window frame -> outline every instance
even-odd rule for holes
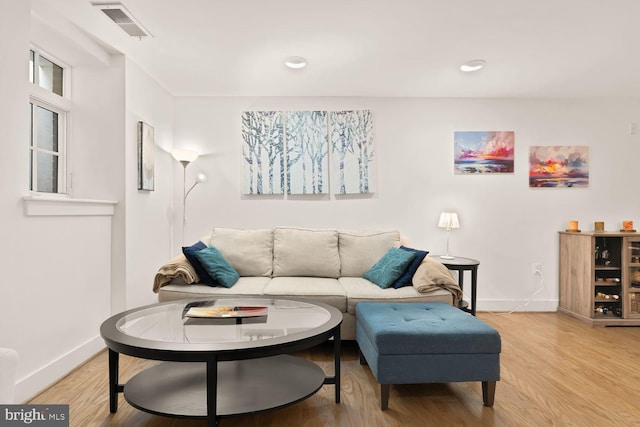
[[[66,147],[67,141],[67,112],[52,105],[32,97],[30,101],[31,124],[29,149],[30,157],[30,191],[37,193],[52,194],[67,194],[67,179],[66,175],[67,165]],[[42,108],[57,114],[58,115],[57,144],[57,150],[43,148],[38,145],[38,119],[37,108]],[[40,191],[37,186],[38,170],[38,163],[37,159],[38,153],[43,153],[57,156],[58,160],[57,187],[57,192]]]
[[[28,53],[29,69],[28,75],[29,89],[30,127],[28,144],[29,156],[29,191],[33,194],[67,197],[71,195],[71,183],[69,169],[70,126],[72,105],[70,98],[71,67],[36,46],[31,45]],[[38,147],[37,140],[37,110],[38,106],[58,114],[58,151],[53,151]],[[58,160],[57,192],[40,191],[37,187],[38,170],[37,163],[37,152],[42,152],[57,155]],[[40,86],[39,63],[41,57],[62,68],[62,96]],[[33,51],[33,68],[31,64],[31,57]]]

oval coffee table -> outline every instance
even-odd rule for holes
[[[109,349],[110,412],[117,412],[117,394],[123,391],[126,401],[138,409],[158,415],[207,419],[209,427],[217,425],[221,417],[256,413],[285,407],[303,400],[314,394],[325,384],[335,384],[335,402],[340,403],[340,326],[343,320],[342,313],[335,308],[321,303],[282,299],[247,297],[172,301],[129,310],[111,317],[101,325],[101,334]],[[326,376],[322,369],[312,362],[285,354],[310,348],[330,339],[334,340],[334,376]],[[119,353],[141,358],[166,361],[139,373],[125,384],[118,384]],[[190,307],[199,305],[214,306],[215,317],[188,317],[187,313]],[[250,312],[252,307],[264,307],[263,313]],[[249,307],[244,311],[236,310]]]

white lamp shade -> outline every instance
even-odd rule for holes
[[[456,212],[442,212],[439,219],[438,227],[449,229],[459,228],[460,226],[457,214]]]
[[[191,150],[183,149],[174,149],[172,152],[172,156],[179,162],[185,162],[189,163],[194,161],[195,160],[196,160],[199,155],[197,152]]]

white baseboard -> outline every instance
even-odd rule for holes
[[[49,363],[41,368],[22,378],[17,381],[16,385],[14,401],[20,403],[25,403],[42,391],[63,377],[106,347],[104,341],[100,336],[96,336],[88,341]],[[109,374],[105,371],[105,375]]]
[[[551,312],[557,311],[559,301],[556,299],[551,300],[477,300],[477,311],[500,312]]]

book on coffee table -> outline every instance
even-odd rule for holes
[[[265,306],[191,306],[185,314],[186,317],[199,318],[242,318],[266,316],[268,312],[268,308]]]

